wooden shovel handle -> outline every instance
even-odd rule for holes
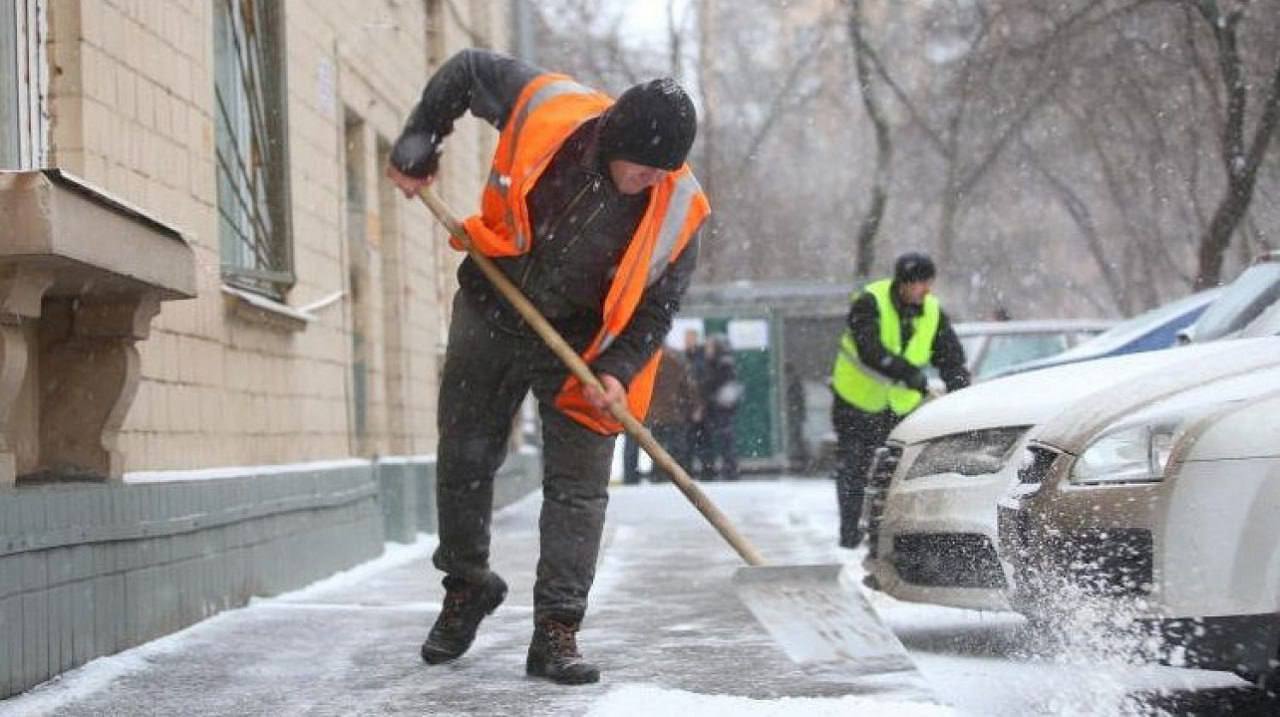
[[[580,382],[604,392],[603,386],[584,361],[497,266],[474,248],[468,235],[453,213],[430,185],[420,190],[419,195],[434,215],[466,249],[469,255],[485,275]],[[648,454],[656,464],[671,475],[674,483],[749,566],[760,566],[765,564],[758,552],[743,537],[679,464],[654,438],[648,429],[630,413],[624,402],[609,403],[609,411]]]

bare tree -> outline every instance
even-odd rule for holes
[[[833,140],[825,125],[844,126],[848,101],[838,53],[847,51],[831,25],[839,3],[817,2],[807,15],[768,0],[739,0],[733,3],[699,0],[699,83],[704,107],[700,125],[701,161],[696,168],[713,201],[714,212],[708,240],[703,242],[700,279],[709,282],[749,278],[803,277],[826,271],[813,265],[835,228],[815,234],[815,214],[830,206],[831,197],[813,193],[814,183],[830,178],[831,153],[821,149]],[[820,109],[834,101],[839,111]],[[812,129],[817,122],[824,122],[823,132]]]
[[[855,261],[853,274],[857,277],[868,277],[874,265],[876,236],[884,217],[892,175],[892,141],[889,124],[873,84],[872,61],[880,64],[863,36],[863,12],[861,0],[849,0],[848,30],[852,46],[860,96],[866,113],[874,128],[876,147],[876,161],[871,190],[871,200],[860,224],[854,247]]]
[[[1258,172],[1280,118],[1280,57],[1276,57],[1258,103],[1260,108],[1252,137],[1247,139],[1246,125],[1249,108],[1250,79],[1241,47],[1241,25],[1248,22],[1250,3],[1239,0],[1182,0],[1197,11],[1211,34],[1219,72],[1220,91],[1225,98],[1225,113],[1220,141],[1227,186],[1208,228],[1200,240],[1195,286],[1201,288],[1216,285],[1220,280],[1224,254],[1237,228],[1245,217],[1253,197]],[[1275,23],[1275,14],[1271,13],[1253,21]]]
[[[899,0],[665,0],[667,43],[659,49],[639,46],[621,21],[618,1],[539,0],[540,61],[612,92],[656,74],[681,74],[699,99],[699,132],[693,164],[715,208],[703,240],[698,281],[749,279],[838,279],[871,275],[889,248],[935,248],[945,263],[949,307],[973,312],[993,301],[1020,306],[1023,314],[1102,310],[1130,314],[1220,277],[1223,271],[1276,244],[1280,222],[1280,157],[1268,147],[1280,117],[1280,2],[1253,0],[965,0],[947,3],[903,3]]]

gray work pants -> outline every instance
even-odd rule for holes
[[[608,481],[615,437],[596,434],[556,410],[553,399],[566,378],[566,370],[537,337],[504,332],[480,315],[461,291],[455,297],[438,407],[439,436],[437,494],[439,545],[432,559],[438,570],[474,583],[488,574],[494,475],[504,459],[515,414],[530,388],[538,401],[543,430],[543,502],[540,519],[540,555],[534,592],[534,618],[577,623],[584,617],[599,550],[608,499]]]

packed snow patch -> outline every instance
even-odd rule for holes
[[[786,697],[768,700],[726,695],[709,695],[642,685],[624,685],[611,691],[592,705],[587,717],[648,717],[655,714],[691,714],[703,717],[843,717],[853,714],[869,714],[902,717],[938,717],[955,715],[955,711],[946,706],[865,696],[843,696],[838,698]]]
[[[370,576],[429,555],[437,543],[437,536],[420,532],[413,544],[386,543],[380,557],[333,575],[291,592],[267,598],[251,597],[247,607],[227,610],[181,630],[115,654],[97,658],[75,669],[57,676],[25,693],[0,701],[0,717],[49,714],[69,704],[105,689],[119,679],[130,674],[147,670],[170,655],[189,648],[203,634],[225,621],[234,619],[244,610],[303,600],[326,591],[360,584]]]

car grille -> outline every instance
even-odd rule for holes
[[[1153,539],[1150,531],[1143,529],[1108,529],[1100,530],[1074,531],[1055,540],[1054,552],[1062,572],[1075,584],[1092,593],[1109,596],[1132,596],[1149,594],[1152,588],[1153,574]]]
[[[894,537],[893,563],[899,575],[907,582],[919,585],[943,587],[981,588],[1005,588],[1005,579],[993,546],[987,536],[978,534],[930,533],[898,535]]]
[[[1059,454],[1046,448],[1038,446],[1029,446],[1025,449],[1033,454],[1033,460],[1019,469],[1017,476],[1020,483],[1025,484],[1042,484]]]
[[[1029,516],[1023,511],[1002,508],[998,517],[1002,548],[1016,566],[1013,578],[1019,602],[1031,602],[1052,599],[1064,582],[1088,594],[1109,597],[1145,596],[1150,594],[1153,586],[1154,551],[1152,534],[1149,530],[1119,528],[1078,530],[1047,537],[1035,535],[1029,525]]]
[[[869,554],[874,557],[878,556],[879,532],[884,510],[886,494],[903,452],[903,446],[896,444],[887,444],[876,450],[869,470],[864,508],[864,520],[866,527],[866,536]]]

